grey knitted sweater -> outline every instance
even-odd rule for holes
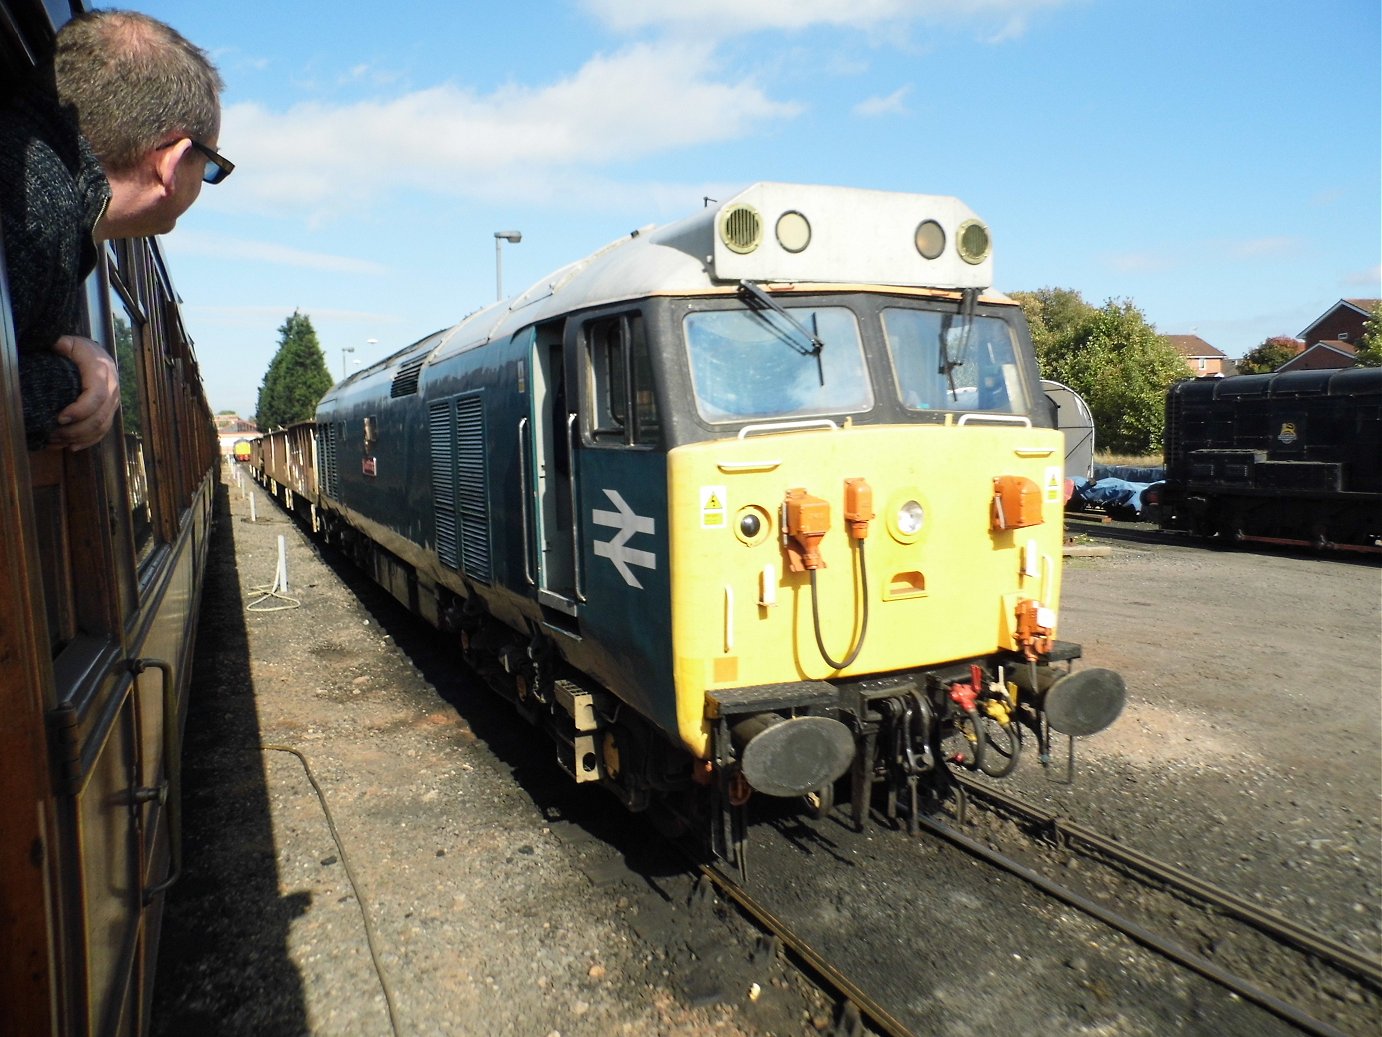
[[[88,142],[80,135],[74,116],[47,91],[32,88],[0,105],[0,223],[18,350],[26,434],[29,449],[42,448],[56,427],[56,415],[75,399],[81,388],[75,365],[50,351],[60,335],[81,333],[82,286],[99,256],[91,234],[110,197],[109,184]]]

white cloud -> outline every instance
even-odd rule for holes
[[[192,231],[175,231],[169,238],[170,251],[177,255],[246,260],[256,264],[263,263],[338,273],[376,275],[386,272],[387,268],[375,261],[308,251],[269,242],[238,239]]]
[[[1345,277],[1345,283],[1349,285],[1357,285],[1367,288],[1370,293],[1369,297],[1375,296],[1382,288],[1382,266],[1375,266],[1370,269],[1356,272]]]
[[[1157,272],[1173,269],[1177,264],[1170,256],[1150,251],[1128,252],[1108,256],[1107,261],[1111,268],[1123,273],[1146,273]]]
[[[1305,243],[1299,239],[1287,236],[1271,236],[1262,238],[1231,242],[1226,247],[1226,252],[1231,258],[1246,259],[1263,257],[1294,256],[1301,254],[1305,247]]]
[[[266,322],[281,323],[287,315],[298,309],[308,315],[314,323],[332,320],[372,326],[378,324],[397,324],[403,320],[399,315],[334,308],[316,307],[306,308],[284,303],[271,305],[222,306],[192,305],[185,304],[182,308],[185,313],[213,319],[219,324],[231,327],[258,326]]]
[[[739,0],[680,0],[676,3],[645,0],[585,0],[585,8],[614,31],[627,32],[656,28],[671,31],[695,30],[699,34],[724,38],[764,29],[801,30],[820,25],[864,29],[891,23],[917,21],[957,21],[999,17],[1003,27],[991,37],[996,42],[1021,33],[1027,13],[1068,4],[1071,0],[854,0],[849,4],[834,0],[760,0],[748,5]]]
[[[911,89],[911,86],[903,86],[889,95],[869,98],[855,105],[853,110],[856,115],[867,117],[875,117],[894,114],[905,114],[907,110],[905,100]]]
[[[543,87],[507,86],[485,96],[449,83],[384,99],[337,105],[308,101],[281,113],[253,103],[229,105],[224,112],[221,142],[237,160],[236,191],[223,190],[228,203],[263,209],[294,207],[321,215],[363,203],[377,192],[409,189],[462,197],[543,196],[559,187],[563,173],[577,167],[588,171],[688,146],[739,138],[762,124],[794,118],[801,106],[771,99],[752,81],[716,82],[712,48],[706,44],[641,44],[612,55],[596,55],[572,76]]]

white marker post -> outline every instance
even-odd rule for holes
[[[288,588],[286,561],[285,535],[278,535],[278,561],[275,582],[275,590],[281,594],[287,594]]]

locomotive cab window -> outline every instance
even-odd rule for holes
[[[640,314],[622,314],[593,321],[585,329],[592,409],[591,438],[598,444],[655,445],[659,439],[660,425],[655,397],[645,326]]]
[[[947,410],[1024,413],[1030,409],[1019,373],[1012,331],[1009,325],[997,317],[975,316],[966,318],[950,312],[891,307],[882,312],[882,322],[901,402],[911,410]]]
[[[865,412],[873,407],[873,395],[855,313],[844,307],[789,306],[794,323],[771,311],[738,308],[692,312],[684,318],[684,331],[697,409],[706,422],[802,418]],[[817,353],[802,328],[808,329],[823,344]]]

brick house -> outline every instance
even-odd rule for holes
[[[1197,377],[1227,376],[1235,373],[1231,360],[1221,351],[1196,335],[1165,335],[1164,337],[1184,357],[1190,371]]]
[[[1277,369],[1283,371],[1341,369],[1353,366],[1356,361],[1357,343],[1362,337],[1366,323],[1379,299],[1341,299],[1299,334],[1305,345],[1300,353]]]

